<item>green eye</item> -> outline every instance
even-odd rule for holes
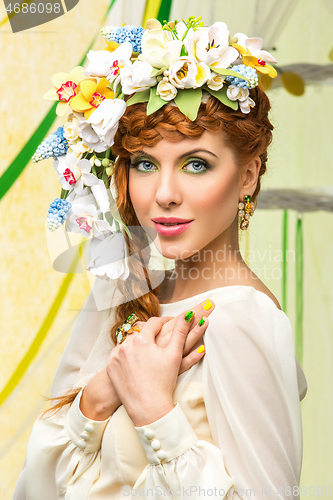
[[[136,168],[137,171],[142,172],[150,172],[158,170],[158,169],[155,164],[150,161],[146,159],[142,160],[139,159],[132,164],[132,168]]]
[[[182,167],[186,172],[198,174],[196,173],[202,173],[208,170],[209,166],[208,167],[207,162],[201,159],[191,159]]]

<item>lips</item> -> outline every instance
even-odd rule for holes
[[[160,218],[152,219],[155,228],[158,233],[164,236],[175,236],[184,232],[195,221],[187,219],[175,218],[158,217]]]

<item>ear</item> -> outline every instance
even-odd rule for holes
[[[245,195],[250,195],[252,196],[256,188],[258,180],[261,164],[261,160],[259,156],[257,156],[246,165],[243,172],[241,177],[242,181],[240,193],[240,200],[243,200]]]

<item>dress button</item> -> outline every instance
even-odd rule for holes
[[[161,449],[157,451],[157,457],[161,460],[163,460],[166,456],[166,452],[163,450]]]
[[[152,430],[148,429],[147,428],[144,432],[144,436],[148,439],[152,439],[153,435],[154,435]]]
[[[91,424],[87,423],[85,426],[85,431],[89,432],[87,433],[92,433],[93,431],[93,426]]]
[[[81,438],[86,441],[87,440],[89,439],[89,434],[88,436],[87,432],[82,432],[80,435]]]
[[[153,448],[155,451],[160,449],[160,444],[159,440],[155,439],[151,442],[152,449]]]
[[[77,444],[77,447],[83,450],[83,448],[84,450],[86,446],[86,442],[83,440],[79,440]]]

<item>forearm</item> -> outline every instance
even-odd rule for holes
[[[80,409],[84,416],[93,420],[100,421],[106,420],[110,416],[112,415],[121,404],[115,392],[105,369],[104,369],[93,377],[85,387],[82,394],[80,402]]]

